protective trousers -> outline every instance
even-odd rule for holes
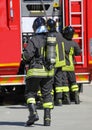
[[[69,84],[70,92],[72,98],[71,101],[73,99],[75,102],[75,104],[79,104],[80,103],[79,96],[79,87],[76,82],[76,78],[75,73],[74,71],[67,71],[67,75]]]
[[[69,87],[68,81],[67,72],[63,71],[62,74],[62,81],[63,95],[63,99],[62,97],[63,101],[63,104],[71,104],[70,98]]]
[[[32,78],[34,77],[26,79],[25,95],[25,98],[28,105],[28,106],[30,105],[28,104],[33,104],[31,105],[32,107],[31,107],[29,108],[30,116],[29,115],[30,119],[26,122],[28,122],[31,118],[32,120],[31,115],[33,116],[32,110],[33,111],[35,110],[31,109],[35,107],[32,106],[34,106],[35,106],[36,102],[35,97],[39,88],[39,84],[40,86],[43,100],[43,104],[44,112],[45,113],[44,116],[44,120],[47,120],[45,121],[44,122],[45,127],[46,125],[48,126],[50,125],[50,121],[51,119],[49,119],[50,117],[51,118],[50,113],[50,111],[53,107],[53,101],[51,93],[52,89],[53,79],[53,77],[41,78]],[[32,123],[28,123],[28,126],[34,123],[36,120],[34,119],[33,121],[29,121]],[[48,110],[49,109],[49,118],[47,118],[47,115],[46,115],[48,112],[47,113]],[[36,107],[35,109],[36,113],[37,113]],[[47,123],[48,121],[49,120],[49,123]]]
[[[63,90],[62,85],[62,73],[61,66],[60,68],[56,68],[55,71],[54,82],[54,86],[53,84],[54,88],[55,101],[55,105],[59,106],[62,105],[62,94]]]

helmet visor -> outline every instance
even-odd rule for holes
[[[35,33],[44,33],[48,32],[47,28],[45,27],[47,26],[41,26],[38,28],[37,29]]]

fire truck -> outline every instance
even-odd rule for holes
[[[32,24],[36,17],[41,16],[45,18],[46,20],[49,18],[53,18],[56,22],[56,27],[57,31],[61,31],[61,29],[65,26],[70,25],[75,28],[75,33],[73,39],[79,44],[82,51],[82,53],[80,56],[76,56],[75,59],[76,64],[75,65],[75,70],[77,83],[81,86],[85,83],[90,83],[92,78],[92,26],[92,20],[91,16],[92,8],[92,0],[16,0],[1,0],[0,3],[0,94],[4,92],[10,92],[16,90],[16,88],[22,90],[22,87],[19,86],[25,86],[26,68],[23,62],[22,57],[23,50],[28,43],[27,44],[27,39],[32,37],[33,33]]]

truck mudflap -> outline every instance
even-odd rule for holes
[[[25,83],[25,75],[3,75],[5,76],[0,76],[0,86],[4,86],[17,85],[24,85]]]
[[[76,79],[77,83],[90,83],[90,73],[76,73]]]

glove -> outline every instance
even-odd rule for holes
[[[52,64],[46,64],[45,66],[48,71],[52,70],[54,67],[54,65]]]

